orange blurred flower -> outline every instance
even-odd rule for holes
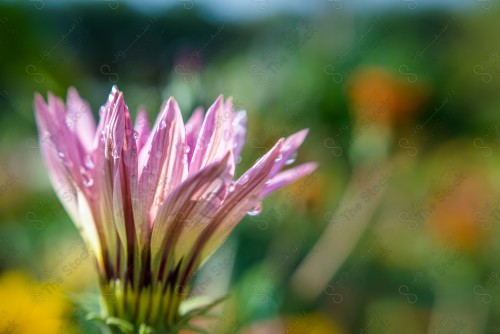
[[[456,247],[462,250],[472,250],[479,246],[484,235],[489,229],[489,225],[482,224],[478,219],[480,215],[485,215],[482,208],[491,196],[491,190],[486,181],[481,175],[479,171],[469,171],[465,172],[456,172],[444,185],[440,185],[436,190],[434,194],[435,204],[429,216],[429,228],[441,239],[452,240]]]
[[[348,94],[351,101],[352,109],[359,123],[394,124],[403,122],[409,118],[421,108],[426,99],[426,93],[422,86],[416,84],[412,84],[396,76],[385,69],[377,67],[370,67],[358,70],[351,78],[348,87]]]
[[[240,331],[240,334],[297,334],[301,333],[318,334],[336,334],[345,333],[332,320],[324,315],[317,313],[310,314],[300,313],[294,316],[261,322]]]

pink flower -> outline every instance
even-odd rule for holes
[[[107,101],[100,109],[100,120],[97,127],[88,103],[82,100],[75,89],[69,88],[66,104],[49,93],[47,104],[39,94],[35,94],[35,111],[43,154],[51,181],[63,205],[78,228],[96,260],[103,296],[112,295],[105,301],[104,316],[129,320],[133,324],[162,324],[165,328],[174,324],[179,315],[179,306],[187,292],[189,280],[202,263],[217,249],[247,212],[257,210],[263,198],[272,192],[312,172],[316,167],[316,163],[307,163],[282,172],[305,138],[308,130],[303,130],[285,139],[280,139],[271,150],[257,161],[255,165],[234,181],[235,166],[244,143],[246,128],[246,115],[244,111],[234,112],[231,99],[218,98],[205,114],[202,109],[197,109],[185,125],[176,101],[172,97],[163,104],[161,112],[151,130],[145,112],[140,110],[134,127],[122,93],[114,86]]]

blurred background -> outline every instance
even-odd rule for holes
[[[247,143],[236,171],[239,175],[280,138],[307,127],[309,135],[295,162],[319,161],[319,170],[266,199],[260,215],[246,217],[230,238],[195,277],[194,295],[216,296],[231,293],[219,319],[203,325],[212,333],[500,333],[500,97],[500,47],[497,34],[500,29],[500,4],[493,0],[303,1],[270,0],[212,1],[204,0],[152,1],[103,0],[94,2],[31,0],[0,3],[0,333],[100,333],[71,302],[71,296],[97,292],[93,265],[81,239],[50,186],[41,157],[32,108],[34,91],[65,97],[68,87],[75,86],[96,112],[115,83],[123,91],[132,116],[143,105],[153,121],[163,100],[173,95],[180,104],[185,120],[199,104],[207,108],[219,94],[233,95],[236,107],[247,110],[249,125]]]

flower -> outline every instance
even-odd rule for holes
[[[244,143],[246,130],[246,115],[244,111],[234,112],[230,98],[225,101],[221,95],[205,113],[198,108],[185,125],[177,102],[172,97],[163,104],[161,112],[151,130],[145,112],[140,110],[134,127],[121,91],[114,85],[107,101],[100,109],[100,119],[97,127],[88,103],[82,100],[75,89],[69,88],[66,105],[49,92],[47,104],[39,94],[35,94],[35,111],[43,156],[53,185],[63,205],[81,233],[95,259],[102,295],[103,317],[125,326],[171,329],[182,319],[178,309],[189,292],[189,281],[193,274],[222,243],[246,213],[257,214],[263,197],[316,169],[316,163],[306,163],[285,171],[281,171],[305,139],[308,130],[302,130],[287,138],[280,139],[271,150],[257,161],[255,165],[234,181],[235,166]],[[115,319],[126,319],[126,324]]]
[[[418,84],[409,82],[400,78],[383,68],[377,67],[369,67],[357,70],[351,78],[348,87],[348,94],[350,98],[353,111],[359,125],[369,126],[371,124],[386,124],[399,125],[408,121],[422,108],[427,98],[427,93],[424,87]]]
[[[71,308],[69,303],[62,295],[60,290],[49,283],[32,281],[25,273],[20,271],[9,271],[4,273],[0,277],[0,319],[0,333],[69,333],[71,331],[72,323],[68,317]]]

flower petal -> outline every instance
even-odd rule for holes
[[[135,124],[134,129],[136,132],[135,136],[137,137],[136,142],[137,147],[137,151],[140,152],[145,145],[147,141],[150,134],[150,128],[148,119],[147,114],[145,109],[141,108],[138,113],[137,115]]]
[[[267,183],[260,196],[264,197],[286,185],[291,183],[311,173],[318,167],[318,163],[309,162],[311,163],[306,163],[285,171],[279,173],[275,176]]]
[[[200,233],[186,260],[187,262],[184,280],[196,269],[194,267],[197,261],[207,259],[223,242],[241,219],[245,216],[248,211],[259,203],[261,199],[260,194],[263,189],[276,160],[280,153],[284,140],[280,139],[272,149],[268,153],[258,160],[256,164],[244,174],[240,178],[234,186],[234,190],[227,195],[219,210],[212,219],[208,226]]]
[[[93,211],[96,218],[95,222],[98,230],[102,230],[103,238],[103,247],[106,251],[107,260],[110,265],[109,274],[113,277],[118,276],[119,260],[119,249],[117,231],[117,227],[120,223],[115,220],[113,200],[115,191],[115,179],[118,171],[122,163],[123,157],[122,151],[125,143],[124,138],[128,112],[122,94],[115,85],[113,87],[105,105],[101,110],[101,118],[98,127],[99,138],[95,152],[95,167],[92,175],[95,181],[92,191],[93,198],[92,205]]]
[[[188,228],[185,224],[198,224],[203,222],[197,220],[202,218],[203,212],[205,210],[210,213],[218,208],[216,201],[222,202],[223,196],[220,190],[228,186],[231,180],[230,167],[229,161],[232,157],[228,153],[224,158],[204,168],[187,179],[172,193],[168,197],[159,209],[153,227],[151,246],[152,258],[156,263],[161,262],[164,267],[167,255],[172,259],[179,259],[181,254],[174,254],[173,250],[184,229]],[[164,273],[160,269],[159,276],[161,279]]]
[[[286,164],[288,159],[290,159],[296,152],[298,148],[304,141],[308,133],[309,129],[304,129],[286,138],[285,142],[284,142],[280,157],[277,161],[271,173],[271,177],[277,174]]]
[[[177,102],[171,97],[163,107],[163,111],[156,122],[154,130],[147,143],[145,148],[140,152],[139,161],[144,162],[144,166],[139,166],[140,171],[139,186],[139,198],[141,198],[141,203],[140,216],[149,215],[151,223],[153,221],[158,207],[163,202],[167,195],[181,183],[187,177],[187,162],[184,124],[182,118]]]
[[[123,142],[122,149],[118,157],[114,156],[116,167],[114,172],[113,199],[113,204],[115,224],[124,249],[127,251],[127,269],[132,270],[133,265],[136,240],[140,240],[139,248],[145,247],[146,233],[146,226],[137,221],[140,217],[135,213],[140,205],[140,200],[137,195],[137,180],[138,176],[137,165],[137,150],[129,112],[125,106],[123,113],[124,119],[124,129],[122,141]]]
[[[227,130],[230,126],[230,115],[227,116],[222,96],[219,96],[212,106],[208,110],[200,132],[189,168],[189,173],[191,174],[199,170],[205,166],[222,158],[227,149],[227,142],[224,140],[227,136]]]
[[[82,99],[75,88],[69,87],[67,95],[66,108],[67,112],[66,117],[66,123],[70,130],[72,130],[84,148],[86,152],[90,152],[92,147],[96,130],[96,125],[90,106],[86,101]]]
[[[203,122],[203,118],[204,114],[203,109],[199,106],[193,113],[189,119],[186,124],[186,143],[189,147],[189,151],[187,157],[188,159],[188,163],[190,163],[195,150],[196,142],[200,132]]]
[[[65,114],[64,105],[61,100],[57,99],[49,92],[48,97],[49,104],[45,104],[43,98],[38,94],[35,95],[35,106],[37,123],[42,130],[43,140],[51,141],[53,145],[51,146],[55,151],[56,156],[60,163],[61,167],[63,167],[77,187],[83,188],[83,180],[80,171],[80,167],[82,164],[82,156],[83,148],[72,132],[68,128],[65,121]]]
[[[107,259],[103,258],[103,251],[101,247],[101,243],[92,209],[91,208],[85,195],[79,190],[77,192],[77,204],[79,211],[79,218],[75,221],[80,230],[81,234],[86,242],[91,248],[97,260],[100,269],[102,274],[107,274],[106,263],[105,263]]]
[[[50,133],[46,125],[51,123],[51,119],[46,119],[49,114],[43,98],[37,93],[35,96],[35,114],[39,137],[39,142],[41,153],[47,167],[50,180],[55,191],[61,202],[73,221],[78,221],[77,192],[71,173],[64,161],[58,153],[53,137],[58,135]]]
[[[238,161],[245,142],[246,133],[246,129],[247,119],[245,110],[239,110],[234,116],[232,123],[232,132],[233,154],[236,163]]]

